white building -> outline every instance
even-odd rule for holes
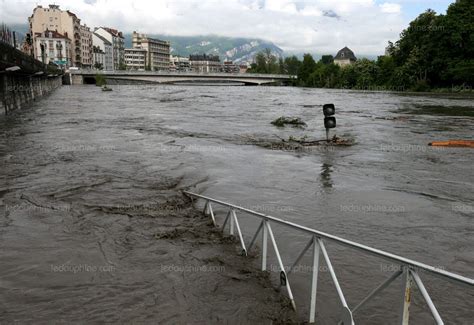
[[[190,65],[193,72],[202,73],[215,73],[223,71],[223,67],[218,55],[197,54],[197,55],[189,55]]]
[[[105,64],[105,52],[100,49],[99,47],[95,46],[93,46],[93,64],[92,68],[100,70],[104,70]]]
[[[342,67],[353,64],[357,61],[357,59],[353,51],[348,48],[349,47],[345,47],[339,51],[334,59],[334,64],[338,65]]]
[[[165,71],[169,70],[170,66],[170,42],[151,38],[144,34],[141,34],[134,31],[132,35],[132,47],[135,49],[145,49],[147,52],[147,64],[152,71]]]
[[[170,55],[170,71],[173,72],[186,72],[191,71],[191,68],[189,58]]]
[[[92,33],[92,39],[93,47],[99,48],[104,54],[104,58],[103,69],[107,71],[113,71],[114,69],[113,50],[112,43],[111,43],[106,39],[100,35],[96,33]]]
[[[34,44],[36,56],[36,59],[46,64],[53,63],[65,68],[71,67],[73,62],[72,59],[71,40],[67,37],[55,31],[47,30],[41,33],[36,33],[34,39]]]
[[[129,70],[145,70],[149,68],[147,58],[147,51],[146,49],[136,48],[132,48],[130,49],[125,49],[125,63],[128,71]]]
[[[99,35],[106,39],[110,43],[112,44],[113,62],[113,66],[114,70],[118,70],[125,65],[124,54],[124,38],[122,32],[115,29],[104,27],[100,27],[95,29],[94,33]]]

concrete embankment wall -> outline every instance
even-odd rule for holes
[[[13,110],[22,108],[26,104],[43,96],[49,93],[62,85],[62,76],[50,77],[35,77],[18,75],[12,74],[6,74],[0,75],[0,98],[2,110],[1,110],[0,114],[7,114]]]

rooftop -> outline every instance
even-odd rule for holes
[[[111,46],[112,44],[106,39],[100,35],[94,32],[93,35],[100,39],[105,45],[107,45]]]
[[[122,32],[121,32],[116,29],[111,28],[107,27],[100,27],[102,28],[108,32],[112,35],[116,37],[124,38]]]
[[[345,47],[339,51],[334,59],[335,60],[347,60],[347,59],[356,61],[357,59],[353,51],[351,50],[346,46],[347,47]]]
[[[56,31],[48,30],[46,30],[42,33],[35,33],[35,36],[39,37],[52,38],[58,38],[69,39],[68,37]],[[51,37],[50,35],[51,33]]]

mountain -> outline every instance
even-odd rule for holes
[[[210,54],[219,55],[221,61],[228,60],[238,63],[252,62],[255,55],[259,52],[268,48],[278,57],[283,57],[283,50],[271,42],[259,39],[247,38],[235,38],[211,35],[203,36],[175,36],[155,34],[147,34],[149,37],[164,40],[171,41],[171,54],[188,57],[191,54]],[[125,48],[131,47],[131,34],[125,34]]]
[[[17,43],[21,43],[28,32],[28,25],[26,24],[15,24],[11,25],[8,25],[9,29],[16,32],[17,42]]]

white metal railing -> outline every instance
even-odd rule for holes
[[[213,203],[230,209],[221,228],[223,232],[228,222],[230,235],[234,236],[236,231],[242,248],[242,254],[246,256],[257,240],[258,236],[262,231],[262,250],[261,267],[262,271],[267,270],[268,238],[273,246],[280,270],[280,284],[286,288],[292,306],[296,311],[296,306],[288,277],[309,249],[312,249],[312,271],[309,322],[314,324],[316,312],[316,298],[320,255],[322,255],[335,287],[338,296],[343,309],[340,324],[349,325],[354,325],[353,315],[357,312],[369,301],[392,283],[395,279],[402,277],[403,285],[401,296],[402,302],[399,317],[399,324],[405,325],[409,323],[409,310],[413,284],[417,286],[428,306],[434,319],[437,324],[444,324],[421,279],[418,271],[424,271],[440,278],[471,287],[474,287],[474,279],[469,278],[456,274],[422,263],[345,239],[297,224],[260,213],[233,204],[184,190],[184,194],[191,198],[201,199],[205,200],[204,214],[210,216],[215,227],[219,227],[212,207]],[[324,240],[332,241],[343,246],[358,250],[390,261],[401,267],[382,283],[374,289],[351,310],[348,305],[324,244]],[[270,223],[282,225],[312,235],[309,241],[288,270],[285,269]],[[236,210],[259,218],[261,221],[247,248],[244,240],[237,216]]]

